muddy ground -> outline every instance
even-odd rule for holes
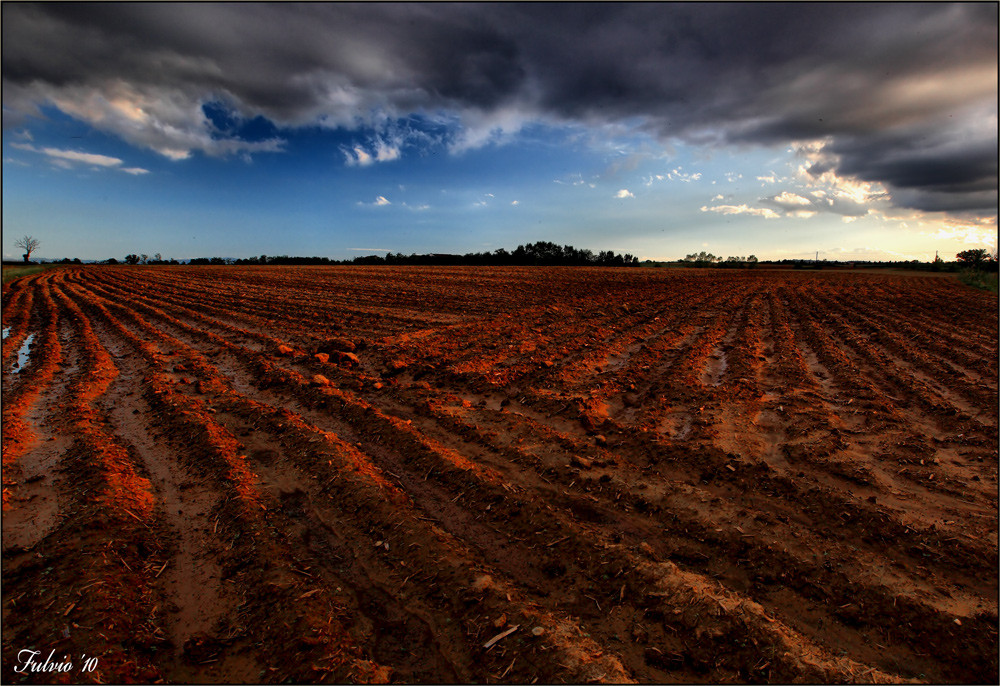
[[[997,682],[998,298],[944,279],[867,274],[624,269],[87,267],[54,270],[13,281],[3,290],[3,498],[2,677],[4,682],[626,682]],[[25,649],[73,666],[65,672],[22,672]]]

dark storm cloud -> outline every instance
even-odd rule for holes
[[[357,126],[370,123],[374,110],[394,117],[419,112],[454,115],[468,127],[494,127],[499,117],[516,128],[516,119],[599,124],[628,121],[657,136],[707,144],[774,144],[793,140],[828,139],[835,172],[887,184],[895,202],[922,209],[996,209],[996,110],[997,6],[993,4],[596,4],[490,5],[51,4],[4,4],[2,36],[5,124],[16,123],[46,100],[135,142],[162,150],[214,149],[210,123],[200,113],[200,104],[214,97],[250,117],[262,115],[279,125]],[[140,102],[145,119],[140,121],[112,103]]]
[[[838,173],[855,176],[866,181],[880,181],[886,185],[897,205],[923,210],[970,211],[996,211],[997,200],[998,152],[995,127],[992,140],[987,137],[965,137],[946,131],[918,131],[907,136],[889,135],[858,138],[844,137],[830,146],[831,151],[841,157]]]

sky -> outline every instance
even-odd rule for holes
[[[29,234],[42,243],[33,257],[99,259],[137,253],[178,259],[286,254],[344,259],[366,254],[483,252],[541,240],[665,261],[702,251],[721,256],[855,260],[950,259],[962,249],[997,246],[997,3],[474,4],[3,3],[2,10],[3,181],[3,257],[21,259],[15,240]]]

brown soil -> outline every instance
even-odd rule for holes
[[[27,682],[722,682],[996,682],[998,677],[997,299],[949,280],[843,273],[653,271],[637,269],[308,268],[85,268],[56,269],[12,281],[3,295],[3,581],[2,680],[20,683],[17,655],[26,648],[74,658],[74,672],[28,673]],[[34,333],[28,362],[13,372],[18,348]],[[81,654],[100,659],[94,672],[79,669]]]

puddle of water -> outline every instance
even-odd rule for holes
[[[29,360],[30,352],[30,346],[35,338],[35,334],[29,334],[18,352],[18,359],[13,368],[11,373],[17,373],[22,370]]]

